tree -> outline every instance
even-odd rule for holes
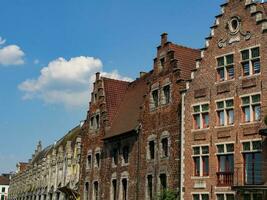
[[[164,190],[159,194],[158,199],[159,200],[177,200],[177,193],[173,191],[169,190]]]

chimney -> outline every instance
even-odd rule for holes
[[[37,147],[37,151],[38,153],[42,151],[42,146],[41,141],[39,141]]]
[[[142,78],[145,74],[146,76],[146,72],[141,71],[140,74],[140,78]]]
[[[165,46],[163,45],[166,44],[168,41],[168,37],[167,39],[168,34],[165,32],[161,34],[161,46]]]
[[[96,75],[96,80],[97,82],[100,78],[100,72],[97,72]]]

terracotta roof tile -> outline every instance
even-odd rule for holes
[[[108,117],[111,123],[112,123],[113,120],[115,115],[116,115],[118,108],[120,104],[121,103],[126,91],[129,84],[129,82],[118,80],[103,77],[104,85],[104,90],[105,94],[106,102]]]
[[[190,48],[175,44],[171,44],[171,49],[175,51],[175,56],[178,60],[178,67],[180,68],[181,72],[181,78],[186,80],[190,78],[191,76],[191,70],[195,68],[196,64],[196,59],[200,58],[200,50]]]
[[[0,176],[0,185],[9,185],[10,181],[9,178],[8,178],[4,176]]]
[[[104,138],[105,139],[120,135],[120,134],[127,133],[135,129],[139,125],[140,121],[140,106],[142,106],[144,100],[144,96],[146,92],[147,88],[146,81],[147,74],[145,76],[129,84],[122,101],[119,107],[116,115],[114,119],[111,127]]]

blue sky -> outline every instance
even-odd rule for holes
[[[220,5],[224,0],[196,0],[192,1],[184,0],[171,0],[167,1],[153,0],[81,0],[77,1],[71,0],[1,0],[0,15],[0,92],[0,173],[15,170],[15,164],[19,161],[27,161],[33,152],[38,140],[42,140],[44,146],[54,142],[85,118],[88,107],[89,85],[93,80],[93,74],[97,71],[101,71],[107,76],[127,80],[136,78],[140,71],[149,71],[152,67],[152,62],[160,41],[160,34],[168,31],[170,41],[192,47],[199,48],[203,47],[205,38],[210,32],[209,28],[214,22],[214,16],[220,13]]]

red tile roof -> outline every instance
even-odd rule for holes
[[[118,108],[117,114],[116,115],[112,123],[111,129],[107,132],[105,137],[103,138],[105,139],[120,135],[120,134],[127,133],[137,128],[140,122],[140,106],[142,106],[144,100],[144,96],[146,92],[147,88],[146,79],[147,75],[145,75],[145,76],[129,84],[122,101]]]
[[[4,176],[0,176],[0,185],[9,185],[10,181],[9,178],[8,178]]]
[[[107,78],[103,77],[104,85],[104,89],[106,101],[107,110],[109,121],[112,123],[113,120],[115,115],[116,115],[118,108],[121,103],[124,96],[127,88],[129,84],[129,82],[118,80]]]
[[[175,51],[175,56],[178,60],[178,67],[181,71],[181,79],[188,80],[186,79],[190,79],[191,75],[191,70],[195,68],[196,64],[196,59],[200,58],[200,50],[190,48],[175,44],[171,44],[170,48]]]

